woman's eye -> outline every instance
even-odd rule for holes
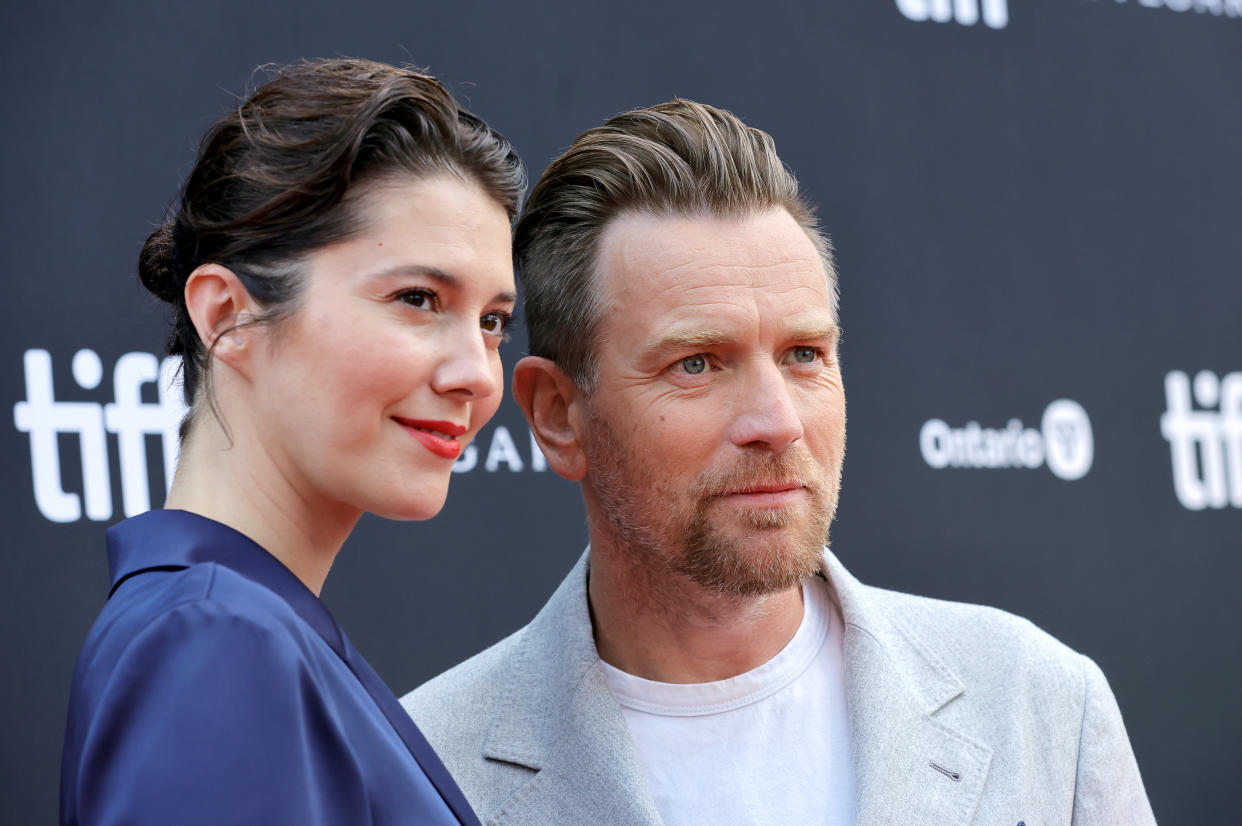
[[[437,309],[437,296],[433,291],[423,288],[416,288],[401,292],[397,297],[404,303],[419,310],[433,310]]]
[[[795,347],[792,351],[793,360],[798,363],[812,363],[818,359],[819,355],[819,351],[813,347]]]
[[[681,367],[687,374],[696,375],[703,373],[707,367],[707,363],[706,359],[703,355],[699,354],[683,358],[680,363]]]
[[[481,318],[480,323],[481,328],[486,332],[499,336],[504,335],[511,321],[511,314],[501,311],[495,311],[484,314]]]

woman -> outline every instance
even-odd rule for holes
[[[317,597],[336,554],[363,511],[399,519],[429,519],[444,503],[453,459],[500,404],[502,380],[498,349],[515,300],[510,249],[510,228],[525,181],[519,161],[505,139],[459,108],[434,78],[362,60],[307,62],[284,70],[208,131],[174,215],[149,238],[139,261],[143,284],[176,309],[170,351],[183,356],[187,414],[180,464],[164,510],[128,519],[107,534],[113,591],[84,646],[75,674],[62,768],[62,824],[272,823],[276,824],[477,823],[460,792],[391,693],[355,650]]]

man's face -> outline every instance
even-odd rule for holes
[[[601,241],[598,288],[603,299],[597,387],[586,402],[587,505],[636,560],[649,567],[670,569],[715,592],[751,596],[787,589],[817,570],[836,506],[844,447],[845,405],[837,354],[838,331],[824,268],[807,235],[784,209],[774,209],[741,218],[622,215],[607,228]]]

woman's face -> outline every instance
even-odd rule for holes
[[[277,474],[311,508],[345,506],[397,519],[424,519],[443,507],[454,458],[498,408],[504,387],[498,349],[515,302],[509,222],[505,210],[475,185],[446,174],[418,180],[400,178],[376,184],[361,196],[358,207],[363,229],[351,238],[313,252],[306,261],[302,296],[293,314],[256,336],[253,380],[261,445]]]

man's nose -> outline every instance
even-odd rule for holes
[[[495,352],[486,345],[483,332],[475,325],[472,329],[456,330],[442,342],[440,358],[432,377],[432,388],[440,395],[456,395],[472,401],[479,401],[499,392],[503,380]]]
[[[743,447],[760,447],[778,453],[803,436],[803,425],[786,375],[776,363],[764,363],[747,372],[747,381],[739,383],[738,396],[734,401],[735,416],[731,426],[731,438],[734,444]]]

